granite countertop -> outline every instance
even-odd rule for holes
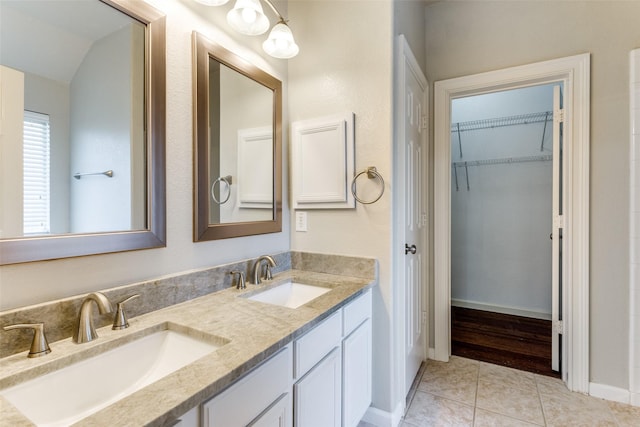
[[[130,319],[130,328],[114,332],[108,327],[98,329],[99,339],[79,346],[67,339],[49,344],[53,352],[42,358],[28,359],[24,352],[0,360],[0,390],[55,370],[81,359],[98,354],[139,337],[143,334],[164,328],[167,323],[187,327],[205,335],[217,337],[226,343],[212,353],[78,422],[76,426],[119,425],[143,425],[162,426],[219,392],[288,343],[299,337],[338,309],[364,292],[374,284],[376,280],[297,270],[289,270],[273,276],[275,280],[258,285],[247,284],[247,290],[227,289]],[[332,288],[329,292],[296,309],[292,309],[253,301],[238,295],[248,296],[283,282],[290,278],[303,283]],[[15,426],[34,425],[0,396],[0,425]]]

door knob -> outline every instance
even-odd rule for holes
[[[409,253],[414,254],[416,253],[417,249],[415,244],[410,246],[407,244],[405,244],[405,255]]]

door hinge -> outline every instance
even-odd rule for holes
[[[426,130],[428,125],[428,117],[427,115],[423,115],[421,121],[421,126],[423,130]]]
[[[557,321],[553,322],[553,329],[554,333],[560,334],[564,334],[564,325],[563,321]]]
[[[563,109],[557,109],[559,110],[554,110],[554,120],[559,123],[563,123],[565,120],[565,110]]]
[[[553,217],[553,223],[554,227],[559,228],[565,228],[565,217],[562,215],[558,215]]]
[[[427,321],[427,313],[426,311],[422,311],[422,324],[425,325],[426,325]]]
[[[424,227],[428,226],[427,225],[427,215],[424,211],[421,215],[421,220],[422,224],[420,224]]]

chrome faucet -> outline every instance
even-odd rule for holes
[[[78,343],[84,343],[92,341],[98,337],[93,324],[93,301],[97,304],[100,314],[110,313],[113,312],[113,308],[110,302],[106,296],[99,292],[95,292],[86,296],[82,303],[78,317],[78,322],[74,332],[73,342]]]
[[[255,262],[253,269],[253,283],[257,285],[261,283],[261,279],[260,274],[261,266],[263,261],[267,261],[265,274],[264,276],[265,280],[271,280],[271,267],[276,267],[276,262],[271,256],[267,255],[263,255],[258,258]]]

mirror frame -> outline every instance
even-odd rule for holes
[[[0,239],[0,265],[92,255],[161,247],[166,247],[166,174],[165,170],[166,158],[166,47],[166,18],[164,14],[144,2],[133,0],[100,0],[100,1],[145,24],[145,72],[145,127],[146,159],[147,229],[115,232],[55,235]]]
[[[278,232],[282,232],[282,82],[239,56],[194,31],[192,37],[194,70],[193,81],[194,110],[193,114],[194,122],[194,242],[213,240]],[[210,139],[209,118],[209,59],[213,59],[273,91],[273,220],[215,224],[209,224],[209,143]]]

